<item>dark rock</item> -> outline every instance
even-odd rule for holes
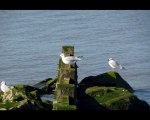
[[[43,80],[40,82],[32,86],[41,90],[41,94],[49,94],[53,93],[54,88],[55,90],[55,86],[57,79],[58,78],[52,79],[53,78],[50,78]]]
[[[123,79],[118,73],[114,72],[108,72],[95,76],[91,76],[87,77],[80,82],[77,90],[79,103],[78,105],[78,109],[86,111],[87,110],[105,111],[116,110],[129,110],[133,111],[144,110],[150,110],[150,106],[144,101],[139,99],[133,94],[133,90],[131,86],[124,80]]]
[[[113,87],[121,87],[126,89],[131,92],[132,92],[134,91],[130,85],[117,73],[115,72],[106,72],[108,73],[104,73],[96,76],[90,76],[85,78],[81,81],[79,85],[83,87],[82,88],[86,89],[86,88],[94,86],[98,86]]]

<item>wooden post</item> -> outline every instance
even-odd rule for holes
[[[55,95],[55,99],[53,103],[53,110],[74,110],[78,109],[76,107],[76,95],[77,79],[77,69],[76,65],[67,65],[62,62],[61,58],[59,59],[58,76],[58,80],[56,84],[55,93],[56,91]],[[63,52],[65,56],[74,56],[74,46],[63,46],[62,49],[62,54]]]

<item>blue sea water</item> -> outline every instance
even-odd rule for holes
[[[108,58],[112,57],[119,62],[124,66],[125,66],[126,70],[118,70],[119,74],[132,86],[135,91],[135,93],[140,99],[144,100],[150,104],[150,34],[150,10],[0,10],[0,81],[5,80],[8,85],[21,84],[35,84],[42,80],[50,77],[54,77],[57,75],[58,61],[61,50],[63,45],[71,45],[75,46],[75,55],[82,55],[84,56],[83,60],[78,62],[78,82],[80,82],[83,78],[88,76],[100,74],[104,72],[110,71],[111,69],[107,63]]]

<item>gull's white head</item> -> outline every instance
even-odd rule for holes
[[[62,53],[61,52],[60,57],[64,57],[64,53]]]
[[[108,59],[109,61],[114,59],[111,58]]]
[[[3,81],[2,80],[1,85],[5,85],[5,81]]]

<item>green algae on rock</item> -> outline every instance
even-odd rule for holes
[[[112,72],[108,72],[95,76],[90,76],[83,79],[80,83],[80,85],[84,87],[85,89],[89,87],[95,86],[99,86],[114,87],[121,87],[126,89],[131,92],[132,92],[134,91],[130,85],[116,72],[114,72],[110,71]]]
[[[37,88],[27,85],[15,85],[11,90],[6,93],[1,93],[0,95],[2,99],[0,103],[0,110],[45,110],[44,104],[40,97],[40,93]]]
[[[130,110],[134,111],[139,110],[150,110],[150,106],[144,101],[139,99],[133,94],[133,90],[131,86],[124,80],[121,77],[118,73],[114,72],[108,72],[95,76],[91,76],[87,77],[80,82],[78,89],[78,94],[79,104],[78,106],[79,110],[96,110],[100,111],[115,110]]]
[[[102,87],[94,86],[96,87],[91,87],[87,89],[86,89],[85,93],[93,98],[101,105],[105,107],[110,110],[149,110],[149,105],[147,104],[143,101],[138,99],[134,94],[123,88],[113,87]]]

